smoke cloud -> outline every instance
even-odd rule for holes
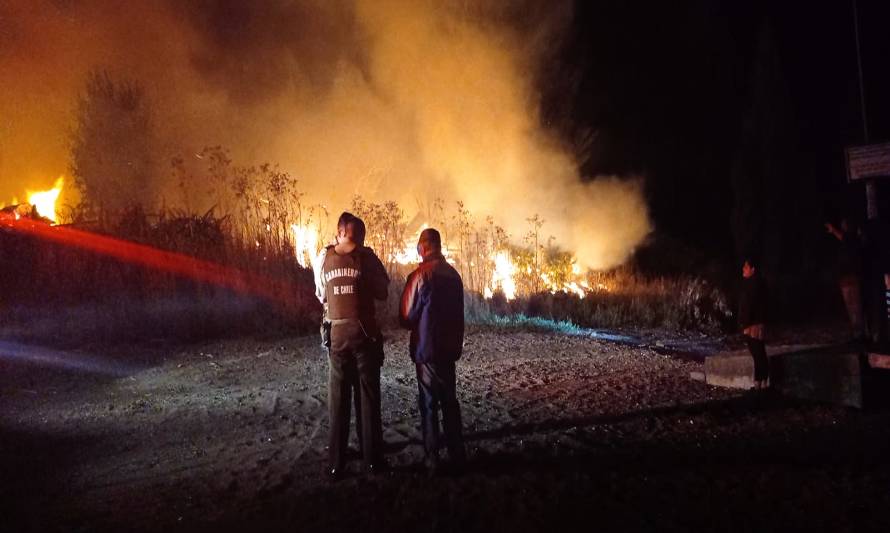
[[[583,266],[605,269],[623,262],[651,228],[639,181],[607,177],[582,180],[573,150],[541,125],[536,87],[540,64],[552,58],[553,43],[571,16],[570,3],[539,0],[506,3],[487,0],[471,3],[454,0],[271,0],[264,2],[201,0],[119,3],[94,0],[11,0],[0,6],[0,199],[23,195],[23,189],[49,186],[58,174],[66,172],[77,99],[91,70],[99,68],[142,85],[151,101],[160,160],[216,144],[229,147],[236,162],[275,162],[298,178],[309,202],[326,204],[333,211],[347,207],[354,193],[376,201],[397,200],[409,214],[436,197],[462,201],[478,221],[491,214],[518,241],[528,228],[527,218],[537,214],[546,221],[542,231],[563,248],[574,252]],[[175,186],[161,175],[153,187],[168,205],[177,201]]]

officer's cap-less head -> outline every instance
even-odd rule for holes
[[[363,244],[366,233],[366,228],[364,222],[358,217],[348,212],[343,212],[339,217],[337,226],[339,231],[343,231],[344,234],[354,242],[358,244]]]

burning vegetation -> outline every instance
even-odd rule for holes
[[[450,217],[445,213],[444,202],[437,200],[433,203],[432,223],[426,221],[412,225],[407,221],[401,208],[394,202],[379,204],[368,202],[356,195],[350,209],[360,217],[375,222],[367,238],[367,244],[376,250],[392,274],[405,275],[421,260],[415,248],[419,235],[426,228],[435,227],[443,234],[443,256],[460,271],[467,290],[490,299],[498,292],[509,302],[521,294],[527,296],[544,291],[552,293],[563,292],[583,298],[591,291],[608,289],[602,283],[592,288],[588,279],[590,272],[583,272],[573,256],[552,246],[545,247],[540,236],[543,222],[538,215],[528,219],[529,230],[524,239],[526,247],[510,244],[509,234],[488,216],[483,224],[477,225],[462,202],[457,202],[455,211]],[[313,222],[292,225],[296,257],[305,268],[314,268],[312,261],[324,246],[330,242],[333,232]]]
[[[47,24],[55,28],[44,46],[53,53],[23,64],[0,64],[7,72],[22,74],[14,90],[28,89],[57,108],[34,109],[13,146],[0,171],[7,175],[34,175],[36,161],[70,167],[70,178],[29,200],[46,219],[79,229],[222,266],[247,280],[215,287],[186,270],[157,272],[137,261],[42,243],[35,237],[2,233],[27,260],[11,266],[3,280],[10,302],[109,302],[141,321],[132,310],[150,301],[214,302],[231,297],[241,302],[238,321],[269,323],[262,311],[246,320],[245,310],[264,306],[257,294],[277,293],[276,304],[299,329],[313,329],[319,310],[311,295],[309,270],[318,251],[333,238],[336,215],[346,208],[366,220],[369,242],[397,282],[419,260],[415,250],[418,233],[428,226],[440,229],[447,259],[461,272],[469,297],[469,314],[477,319],[524,314],[599,326],[679,324],[698,327],[661,281],[636,277],[624,265],[652,230],[640,180],[632,176],[583,176],[580,169],[591,153],[592,133],[573,139],[543,118],[536,76],[569,12],[568,3],[528,3],[541,17],[532,25],[519,24],[515,13],[494,3],[471,8],[460,2],[357,1],[351,8],[325,3],[283,3],[271,13],[249,6],[231,20],[252,20],[224,38],[185,2],[146,12],[144,6],[82,18],[96,29],[96,38],[74,58],[67,53],[83,40],[64,22],[89,7],[71,5],[72,14],[48,8],[47,20],[36,21],[14,5],[18,35],[44,35]],[[61,94],[48,95],[30,76],[42,68],[65,71]],[[63,145],[41,145],[44,137],[24,134],[48,130],[71,130]],[[130,49],[133,42],[143,43],[130,62],[110,61],[104,50]],[[149,27],[177,37],[154,49],[155,38],[141,38]],[[304,41],[292,38],[308,20]],[[51,154],[33,151],[38,146],[55,146]],[[213,6],[224,19],[229,5]],[[0,86],[0,114],[7,102]],[[74,206],[57,206],[60,196]],[[32,39],[17,44],[27,51]],[[209,139],[218,144],[198,150]]]
[[[55,182],[52,188],[44,191],[26,191],[27,202],[20,204],[14,196],[8,205],[0,201],[0,213],[17,220],[23,218],[28,218],[36,220],[41,220],[48,223],[55,223],[58,219],[56,208],[57,203],[64,184],[64,177],[60,176]]]
[[[99,210],[88,202],[60,210],[63,227],[31,231],[6,223],[0,237],[8,253],[1,288],[10,306],[7,319],[31,320],[35,309],[65,305],[96,305],[96,319],[78,320],[76,332],[60,327],[54,334],[89,337],[128,338],[162,334],[189,338],[281,327],[313,331],[320,312],[313,296],[310,269],[319,249],[332,240],[337,212],[306,201],[297,179],[273,165],[239,166],[219,147],[208,147],[196,154],[206,167],[196,176],[178,159],[171,168],[185,180],[200,180],[212,186],[215,206],[200,216],[181,209],[162,209],[150,214],[138,205],[123,210]],[[463,203],[455,202],[450,210],[444,200],[435,199],[409,219],[396,201],[377,203],[356,195],[348,208],[368,222],[367,244],[376,250],[392,275],[394,293],[418,259],[415,248],[418,235],[427,226],[442,230],[446,257],[461,272],[468,294],[466,311],[471,322],[496,323],[508,318],[526,316],[595,327],[670,327],[686,329],[717,329],[728,316],[727,303],[718,290],[696,279],[662,280],[637,275],[627,268],[598,271],[584,268],[571,253],[559,249],[546,231],[547,223],[539,216],[527,217],[525,233],[517,240],[489,216],[479,223]],[[394,308],[382,313],[386,320],[395,317]]]

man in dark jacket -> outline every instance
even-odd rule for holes
[[[417,247],[423,263],[408,276],[401,301],[400,318],[403,325],[411,330],[409,353],[415,364],[419,390],[419,404],[426,457],[426,466],[432,476],[439,470],[439,431],[438,412],[441,407],[443,417],[443,426],[449,457],[457,469],[465,464],[466,456],[462,434],[460,408],[456,394],[456,373],[455,364],[462,352],[464,330],[463,285],[459,274],[444,258],[441,251],[441,237],[437,230],[430,228],[421,233]]]
[[[380,375],[383,360],[382,337],[376,320],[374,300],[386,300],[389,279],[381,262],[371,249],[363,246],[365,227],[362,221],[349,213],[343,213],[338,222],[337,245],[326,248],[319,257],[316,281],[319,298],[327,307],[327,316],[330,326],[329,370],[330,458],[330,476],[335,479],[342,477],[347,445],[350,414],[350,399],[354,384],[358,384],[361,408],[356,416],[360,416],[361,448],[366,467],[371,473],[383,468]]]
[[[749,258],[743,262],[742,272],[743,276],[740,294],[739,309],[739,324],[742,330],[747,345],[754,360],[754,377],[755,389],[764,389],[768,387],[769,371],[769,363],[764,340],[766,316],[766,286],[754,260]]]

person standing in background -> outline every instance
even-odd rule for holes
[[[838,228],[831,223],[826,223],[826,229],[839,242],[839,246],[836,266],[839,288],[845,304],[854,340],[860,341],[864,339],[865,334],[861,279],[863,266],[862,255],[862,244],[857,234],[851,227],[847,219],[842,219]]]
[[[744,260],[742,268],[742,279],[739,306],[739,323],[748,348],[754,360],[754,389],[761,390],[769,387],[769,362],[765,346],[765,328],[767,305],[767,294],[765,282],[758,270],[756,262],[750,257]]]

